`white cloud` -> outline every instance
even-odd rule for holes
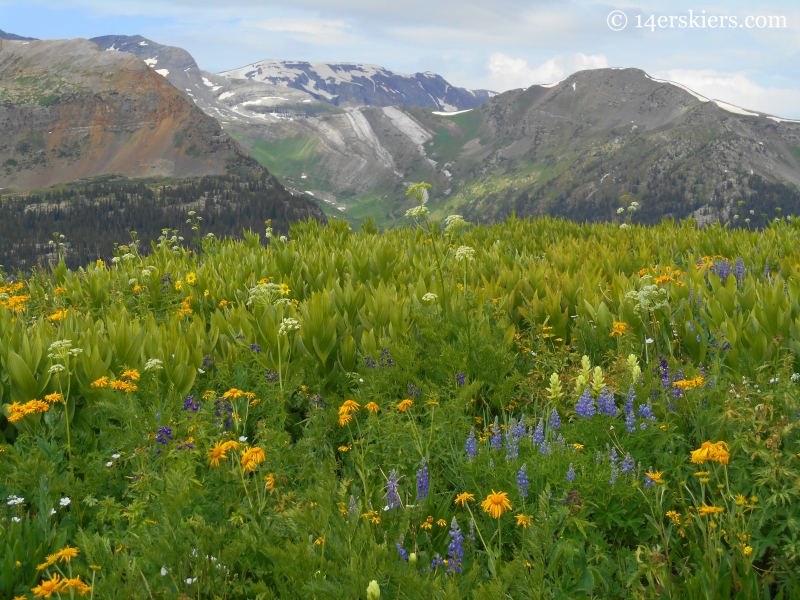
[[[291,38],[299,41],[321,45],[339,45],[355,42],[356,38],[347,32],[348,25],[344,21],[338,20],[331,21],[309,18],[305,19],[287,18],[279,18],[253,23],[255,27],[269,31],[286,33]]]
[[[791,88],[763,87],[751,80],[746,72],[724,72],[713,70],[670,69],[653,73],[655,77],[680,83],[709,98],[723,101],[744,108],[780,116],[797,116],[797,108],[800,104],[800,90]]]
[[[487,66],[490,72],[488,82],[490,89],[501,91],[518,88],[526,88],[535,84],[554,83],[577,71],[589,69],[604,68],[608,66],[608,60],[603,54],[591,55],[580,53],[568,55],[558,55],[535,67],[531,67],[525,59],[512,57],[499,52],[492,54],[489,58]]]

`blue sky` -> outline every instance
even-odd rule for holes
[[[0,0],[0,29],[39,38],[91,37],[108,34],[141,34],[156,41],[186,48],[206,71],[222,71],[267,58],[318,61],[347,61],[378,64],[402,72],[435,71],[457,86],[502,90],[556,81],[579,69],[612,66],[641,68],[656,77],[677,81],[704,95],[746,108],[792,118],[800,118],[800,2],[790,1],[692,3],[681,0],[632,2],[481,0],[224,0]],[[628,25],[619,32],[609,28],[609,13],[624,12]],[[768,27],[768,17],[784,17]]]

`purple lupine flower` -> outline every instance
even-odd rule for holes
[[[351,495],[350,498],[349,502],[348,511],[350,515],[355,515],[358,511],[358,506],[356,501],[353,495]]]
[[[527,498],[528,496],[529,479],[527,475],[527,467],[524,463],[518,472],[517,477],[517,482],[519,494],[521,498]]]
[[[392,470],[388,479],[387,488],[388,510],[403,506],[398,491],[398,477],[396,470]]]
[[[215,417],[216,415],[215,424],[220,426],[220,419],[223,419],[223,425],[225,429],[229,429],[233,424],[232,417],[233,409],[231,403],[226,399],[220,398],[215,401]]]
[[[195,413],[199,410],[200,406],[200,402],[195,400],[194,395],[190,395],[185,398],[183,408],[184,411],[190,410]]]
[[[365,362],[365,366],[372,369],[375,369],[377,365],[375,359],[370,356],[365,356],[367,357],[364,357]]]
[[[196,446],[192,443],[187,441],[177,446],[177,450],[194,450]]]
[[[576,414],[583,418],[590,418],[595,415],[597,411],[594,400],[591,395],[589,387],[587,387],[576,404]]]
[[[453,517],[449,534],[451,539],[448,548],[448,573],[459,573],[463,570],[461,566],[463,557],[463,536],[457,522],[456,517]]]
[[[418,388],[413,384],[409,384],[408,387],[408,396],[409,398],[418,397],[421,395],[421,390]]]
[[[474,519],[470,519],[469,537],[470,541],[474,543],[475,541],[475,523]]]
[[[654,370],[658,373],[661,379],[662,385],[665,391],[669,391],[670,387],[670,383],[669,367],[666,359],[662,354],[659,358],[660,363],[656,366]]]
[[[746,269],[742,257],[738,257],[736,261],[733,269],[733,273],[736,278],[737,282],[737,286],[741,287],[743,281],[746,274]]]
[[[614,394],[606,387],[604,387],[598,398],[598,409],[604,414],[608,416],[615,417],[617,416],[617,409],[614,398]]]
[[[271,383],[279,382],[279,373],[275,370],[270,368],[266,370],[265,376],[266,380]]]
[[[609,483],[612,487],[614,485],[619,474],[619,470],[616,464],[612,464],[611,474],[611,478]]]
[[[235,339],[244,339],[245,336],[241,334],[237,334],[235,337]]]
[[[205,355],[203,361],[203,367],[204,369],[208,369],[213,367],[213,360],[211,356],[212,355]]]
[[[639,404],[639,415],[644,419],[651,421],[655,421],[656,419],[654,412],[653,413],[652,401],[648,400],[647,404]],[[643,430],[647,427],[642,427]]]
[[[465,384],[466,373],[464,372],[460,372],[456,374],[456,381],[458,386],[464,386]]]
[[[256,353],[261,353],[261,348],[259,344],[254,343],[250,345],[251,352],[252,351]]]
[[[518,458],[519,454],[519,441],[525,436],[526,428],[522,419],[518,422],[514,423],[506,432],[506,442],[507,454],[506,459],[510,460]]]
[[[172,428],[168,427],[162,425],[157,431],[156,441],[164,445],[168,444],[170,440],[173,440]]]
[[[719,259],[711,266],[710,270],[716,274],[720,279],[724,284],[727,279],[732,273],[732,269],[730,263],[727,259]]]
[[[417,472],[416,481],[417,488],[416,501],[420,502],[424,500],[428,494],[429,488],[429,471],[426,464],[426,460],[423,458],[420,464],[420,468]]]
[[[625,458],[621,466],[621,473],[628,473],[633,471],[635,467],[635,463],[630,453],[626,453]]]
[[[501,430],[499,426],[498,417],[494,417],[496,418],[490,427],[492,434],[490,441],[490,448],[498,450],[502,448],[502,441]]]
[[[543,441],[542,442],[538,447],[540,453],[546,456],[550,454],[552,451],[552,446],[549,442]]]
[[[541,445],[544,441],[545,437],[544,430],[543,419],[540,419],[534,431],[533,436],[533,443],[536,445]]]
[[[318,393],[314,393],[316,394],[312,395],[309,401],[309,405],[310,407],[323,409],[327,406],[324,400],[322,395]]]
[[[616,448],[612,447],[610,450],[609,455],[609,459],[612,464],[616,464],[618,462],[619,458],[619,457],[617,453]]]
[[[549,423],[551,430],[559,431],[561,422],[560,416],[556,408],[553,408],[551,414]]]
[[[575,472],[572,462],[571,464],[570,462],[568,471],[566,477],[566,482],[570,482],[574,481],[575,477]]]
[[[386,348],[383,348],[380,355],[379,359],[379,363],[381,367],[393,367],[395,364],[390,355],[390,351]]]
[[[437,555],[432,561],[430,565],[430,570],[435,570],[437,567],[444,566],[444,562],[441,556],[437,554]]]
[[[396,547],[398,552],[400,556],[403,561],[408,562],[408,553],[402,546],[400,542],[396,542]]]
[[[466,442],[465,448],[466,450],[468,460],[474,459],[477,454],[477,441],[474,426],[471,430]]]
[[[631,383],[626,401],[625,409],[626,421],[626,431],[629,433],[636,431],[636,424],[635,403],[636,397],[633,385]]]

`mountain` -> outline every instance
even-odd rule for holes
[[[299,120],[235,132],[256,158],[285,180],[318,196],[327,195],[352,221],[370,215],[387,224],[402,216],[408,204],[403,191],[410,182],[432,182],[431,209],[443,213],[458,212],[473,219],[491,221],[515,212],[520,216],[550,214],[581,220],[616,220],[621,195],[641,204],[633,221],[654,222],[664,218],[693,217],[702,223],[719,219],[745,225],[744,219],[762,223],[762,214],[800,214],[800,123],[740,108],[703,97],[678,84],[658,80],[637,69],[600,69],[577,72],[559,83],[505,92],[474,109],[452,114],[412,107],[352,108],[346,114]]]
[[[222,174],[237,170],[259,173],[263,170],[221,128],[218,122],[196,107],[189,97],[178,90],[142,61],[128,53],[106,52],[90,41],[78,39],[27,42],[0,40],[0,187],[19,191],[33,189],[103,173],[116,173],[130,177],[159,176],[183,177]]]
[[[428,72],[409,75],[390,71],[379,66],[354,63],[313,63],[298,61],[265,60],[219,74],[224,77],[235,79],[247,79],[305,91],[315,98],[340,106],[417,106],[443,111],[457,111],[477,107],[497,93],[486,90],[469,90],[452,86],[438,74]]]
[[[11,33],[0,30],[0,39],[4,39],[14,41],[33,41],[37,39],[35,38],[26,37]]]

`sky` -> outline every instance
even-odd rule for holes
[[[580,69],[607,67],[637,67],[658,78],[676,81],[705,96],[759,112],[800,120],[800,2],[793,0],[691,2],[671,0],[607,2],[584,0],[29,0],[0,0],[0,30],[38,38],[83,38],[112,34],[142,35],[157,42],[186,48],[205,71],[221,72],[264,59],[370,63],[404,73],[434,71],[456,86],[499,91],[557,81]]]

